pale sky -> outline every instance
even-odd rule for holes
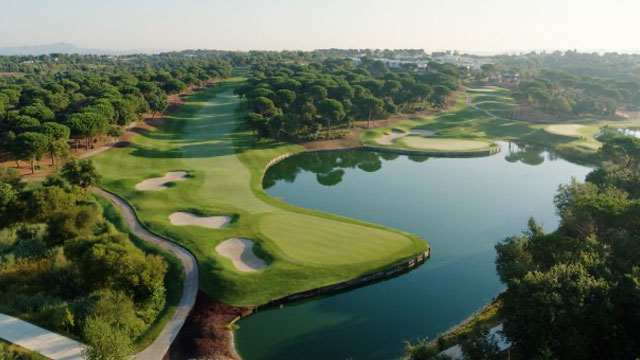
[[[147,49],[175,50],[197,48],[238,50],[261,49],[271,50],[294,49],[309,50],[319,48],[423,48],[428,51],[451,49],[474,52],[497,52],[539,49],[640,52],[640,0],[349,0],[0,0],[0,46],[15,45],[33,45],[67,42],[83,47],[114,50]]]

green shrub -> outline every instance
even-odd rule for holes
[[[138,317],[135,304],[131,298],[123,292],[108,290],[103,290],[96,294],[98,299],[91,308],[90,317],[99,318],[112,327],[116,327],[133,339],[140,335],[146,329],[146,325],[144,320]]]
[[[119,328],[110,326],[104,319],[97,317],[90,317],[85,322],[83,329],[84,336],[87,346],[84,350],[83,353],[87,360],[120,360],[129,359],[132,351],[132,345],[129,337],[126,332]]]

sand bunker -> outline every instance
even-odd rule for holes
[[[487,142],[483,141],[459,139],[445,138],[427,138],[419,136],[408,136],[402,139],[402,142],[406,145],[413,148],[423,150],[446,151],[460,151],[479,150],[489,148],[491,144]]]
[[[173,212],[169,217],[171,224],[178,226],[185,226],[192,225],[204,227],[209,228],[220,228],[227,227],[232,219],[228,216],[221,216],[201,217],[196,215],[192,213],[184,212]]]
[[[586,126],[578,124],[557,124],[555,125],[550,125],[545,128],[546,131],[557,135],[576,137],[582,136],[580,130]]]
[[[421,135],[422,136],[432,136],[436,134],[436,132],[431,130],[418,129],[414,129],[409,131],[409,134]]]
[[[144,180],[135,186],[136,189],[142,191],[158,191],[163,190],[168,188],[167,183],[172,182],[179,181],[187,179],[187,172],[183,171],[176,171],[174,172],[168,172],[162,177],[152,178]]]
[[[409,135],[432,136],[436,134],[435,131],[420,129],[415,129],[408,132],[403,132],[396,130],[392,130],[390,134],[386,134],[380,137],[375,140],[378,144],[383,145],[390,145],[399,138]]]
[[[241,271],[247,272],[259,270],[264,268],[268,265],[264,260],[255,255],[253,251],[254,241],[242,238],[231,238],[221,243],[216,247],[216,251],[221,255],[231,260],[236,268]]]
[[[392,130],[391,133],[383,135],[375,140],[378,144],[383,145],[391,145],[396,138],[402,137],[407,135],[407,133],[396,130]]]

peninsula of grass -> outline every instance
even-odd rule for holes
[[[406,140],[410,136],[397,138],[389,145],[382,145],[376,140],[393,131],[408,133],[412,130],[428,130],[434,132],[433,138],[466,140],[492,142],[500,140],[520,142],[545,148],[552,150],[569,160],[582,163],[595,163],[597,150],[603,145],[595,138],[605,126],[616,128],[631,128],[640,125],[640,120],[631,120],[575,119],[551,128],[549,124],[507,120],[512,115],[516,104],[510,96],[509,90],[497,87],[481,87],[467,90],[467,96],[460,96],[454,105],[447,111],[427,117],[418,117],[396,123],[391,126],[367,130],[360,135],[361,144],[370,147],[392,149],[413,150],[419,153],[422,149],[409,147]],[[573,129],[572,133],[566,132]]]
[[[197,93],[186,99],[186,104],[166,116],[166,121],[156,130],[137,135],[126,148],[117,148],[96,156],[94,162],[103,176],[103,187],[126,199],[132,205],[140,220],[148,229],[189,249],[199,261],[200,288],[212,298],[231,305],[244,306],[259,305],[294,293],[348,280],[414,258],[428,247],[422,239],[407,233],[377,225],[298,207],[280,201],[267,195],[261,184],[263,172],[270,161],[278,156],[305,151],[302,146],[269,141],[254,143],[252,133],[241,124],[237,97],[233,95],[234,79],[221,89]],[[239,272],[230,260],[218,254],[215,249],[218,244],[230,238],[243,238],[255,241],[254,251],[269,264],[265,269],[251,272]],[[197,209],[200,213],[231,216],[235,219],[228,227],[217,229],[194,226],[172,226],[168,215],[185,209]],[[137,191],[134,186],[145,179],[162,176],[169,171],[188,171],[189,178],[161,191]]]

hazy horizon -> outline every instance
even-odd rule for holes
[[[591,52],[612,52],[639,53],[640,47],[636,41],[635,14],[640,13],[640,2],[629,0],[612,0],[604,4],[600,1],[563,1],[541,0],[533,4],[527,1],[487,0],[483,2],[460,0],[452,4],[428,0],[397,0],[392,3],[378,0],[329,0],[319,3],[308,0],[273,0],[266,3],[255,0],[238,0],[233,2],[198,0],[113,0],[107,4],[96,1],[65,0],[53,2],[32,0],[3,4],[4,10],[0,15],[0,46],[34,46],[63,42],[86,48],[119,51],[133,50],[151,52],[190,49],[251,50],[310,50],[324,48],[421,48],[428,52],[450,50],[479,54],[492,54],[535,51],[572,50]]]

